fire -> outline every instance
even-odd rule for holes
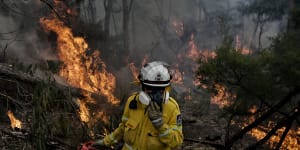
[[[177,63],[175,66],[176,68],[172,70],[171,69],[172,78],[172,82],[178,84],[183,84],[183,78],[184,72],[182,72],[179,70],[179,66]]]
[[[80,106],[79,109],[80,118],[82,122],[86,122],[86,123],[90,121],[89,109],[86,107],[86,103],[85,102],[80,100],[81,99],[77,99],[77,102],[79,105]]]
[[[202,56],[207,59],[208,58],[215,58],[217,55],[215,51],[207,50],[202,50],[201,53]]]
[[[82,122],[88,123],[90,127],[98,120],[102,120],[106,123],[108,119],[105,116],[103,111],[99,111],[95,113],[90,113],[90,109],[88,107],[88,103],[96,104],[95,99],[91,97],[91,93],[102,95],[107,99],[109,103],[114,104],[118,104],[119,100],[113,95],[115,89],[116,81],[115,76],[107,71],[105,63],[101,60],[100,55],[100,51],[96,50],[90,55],[88,55],[88,45],[86,41],[81,37],[75,37],[69,27],[65,26],[63,22],[53,16],[51,19],[43,18],[39,19],[42,26],[47,32],[51,31],[57,34],[57,48],[59,60],[63,62],[63,65],[59,71],[59,75],[66,80],[69,85],[82,89],[88,92],[84,92],[85,98],[81,99],[76,99],[79,106],[79,111],[78,109],[79,116]],[[70,13],[71,13],[71,10],[66,10]],[[92,131],[89,135],[93,135]]]
[[[191,90],[192,89],[188,88],[187,95],[185,95],[184,100],[192,100]]]
[[[300,141],[297,140],[297,133],[299,133],[300,131],[299,127],[298,130],[295,130],[291,129],[286,136],[282,144],[281,149],[299,149]],[[258,140],[259,140],[265,137],[266,135],[266,131],[268,131],[274,126],[274,122],[269,121],[271,122],[267,123],[270,124],[266,127],[262,126],[260,126],[257,128],[252,129],[248,134],[254,137]],[[285,129],[285,127],[278,129],[276,133],[270,138],[266,144],[268,144],[271,148],[275,148],[281,137]]]
[[[215,87],[217,90],[217,94],[211,97],[211,104],[215,104],[219,106],[219,108],[223,108],[231,105],[230,98],[234,98],[235,96],[228,92],[224,86],[217,84],[216,83]],[[213,51],[207,50],[199,50],[195,43],[195,39],[193,33],[190,38],[189,45],[189,50],[187,56],[187,57],[193,59],[191,60],[196,60],[200,55],[204,57],[204,59],[209,58],[215,58],[217,54]],[[296,128],[298,129],[290,129],[290,130],[286,136],[282,144],[281,149],[300,149],[299,144],[300,146],[299,134],[300,136],[300,128]],[[264,126],[265,125],[261,125],[256,128],[253,128],[250,132],[246,133],[254,137],[258,140],[259,140],[265,137],[270,130],[275,126],[275,122],[269,121],[268,125]],[[275,148],[285,130],[285,127],[278,129],[276,133],[270,138],[266,144],[270,146],[270,148]],[[244,46],[243,46],[239,36],[237,35],[235,39],[235,50],[240,53],[246,55],[248,55],[252,53],[252,51]],[[242,128],[246,127],[248,124],[252,123],[256,119],[254,115],[252,115],[247,120],[241,121],[244,123],[240,124],[241,129]],[[248,111],[249,113],[253,114],[257,113],[257,106],[253,105]],[[202,86],[200,82],[196,80],[195,82],[194,80],[194,85],[198,86]],[[232,120],[231,124],[239,124],[234,120]],[[185,99],[189,99],[189,95],[188,94],[185,98]]]
[[[7,114],[11,122],[11,126],[14,130],[14,128],[19,128],[20,130],[22,126],[22,122],[20,120],[16,119],[13,113],[9,110],[8,110]]]
[[[238,35],[236,35],[235,42],[235,49],[236,51],[241,53],[242,54],[247,55],[252,53],[253,52],[249,49],[243,46],[241,40],[240,41],[240,36]]]
[[[297,138],[298,135],[299,137],[300,129],[300,128],[296,129],[291,128],[287,135],[286,136],[282,144],[281,149],[299,149],[300,142]],[[265,125],[259,125],[258,127],[254,128],[246,134],[250,135],[258,140],[260,140],[265,137],[270,130],[275,127],[276,123],[272,121],[267,121],[269,122]],[[285,127],[279,128],[276,132],[266,143],[271,149],[275,148],[281,137],[285,129]],[[246,127],[248,124],[252,123],[256,119],[254,115],[251,115],[250,118],[247,118],[242,121],[242,124],[238,125],[242,128]],[[253,105],[248,111],[252,114],[256,113],[257,111],[257,106]]]
[[[193,85],[196,87],[203,87],[201,88],[206,89],[209,87],[205,84],[201,83],[198,79],[194,79],[193,81]]]
[[[254,114],[257,110],[257,106],[255,105],[253,105],[248,111],[252,114]]]
[[[241,54],[248,55],[252,53],[253,52],[249,49],[244,47],[240,50]]]
[[[135,80],[131,83],[136,84],[138,85],[140,83],[138,78],[139,72],[139,70],[133,62],[131,63],[129,63],[128,66],[131,72],[134,79]],[[142,61],[141,64],[141,66],[143,66],[147,63],[149,59],[148,55],[145,55],[145,56]]]
[[[217,89],[217,95],[216,95],[211,98],[211,103],[213,104],[217,104],[221,109],[232,104],[228,101],[228,99],[230,95],[223,86],[219,85],[215,85]],[[299,128],[295,130],[291,129],[288,133],[281,147],[281,149],[299,149],[300,141],[296,139],[298,135],[299,137],[300,132],[300,128]],[[269,121],[268,125],[266,126],[261,125],[256,128],[253,128],[250,132],[246,133],[254,137],[258,140],[259,140],[265,137],[268,131],[269,131],[275,126],[275,122]],[[277,130],[276,134],[271,137],[266,144],[274,148],[279,141],[285,129],[285,127],[284,127]],[[243,128],[254,121],[256,119],[253,114],[252,116],[241,122],[245,122],[239,126]],[[257,111],[257,106],[253,105],[248,111],[252,114],[256,113]],[[232,124],[236,124],[234,122],[234,120]]]
[[[129,66],[129,70],[130,69],[132,74],[135,79],[135,80],[139,80],[137,79],[139,72],[137,68],[134,63],[131,63],[127,66]]]
[[[195,41],[194,34],[191,34],[190,40],[188,44],[189,46],[189,53],[188,51],[187,57],[188,57],[194,60],[198,58],[200,55],[200,53],[198,49],[196,43],[195,45]]]
[[[41,18],[40,21],[43,27],[48,31],[54,31],[57,35],[57,45],[59,60],[63,61],[64,65],[61,69],[59,73],[60,76],[65,78],[70,85],[81,88],[85,90],[106,96],[110,103],[115,104],[119,103],[119,101],[112,93],[114,92],[116,83],[114,75],[106,71],[106,66],[104,62],[100,59],[99,55],[100,55],[99,51],[95,51],[91,57],[87,56],[88,45],[84,39],[80,37],[74,37],[72,32],[70,28],[66,27],[60,20],[56,19],[49,19]],[[101,69],[97,66],[100,65]]]
[[[232,95],[227,91],[226,92],[226,88],[224,86],[217,84],[215,86],[217,90],[217,94],[212,97],[211,98],[211,104],[216,104],[220,107],[218,108],[223,108],[227,106],[230,106],[231,105],[231,101],[230,103],[229,99]]]
[[[196,60],[201,56],[205,58],[203,59],[211,58],[215,58],[216,56],[216,52],[209,50],[202,50],[198,49],[197,44],[196,46],[194,34],[191,34],[190,40],[188,44],[189,46],[189,50],[187,54],[187,57],[190,58],[195,61]]]

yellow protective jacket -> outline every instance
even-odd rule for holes
[[[138,99],[138,94],[134,94],[128,98],[124,110],[122,121],[119,125],[111,134],[107,135],[104,139],[104,145],[108,146],[112,145],[122,140],[124,141],[124,144],[122,150],[169,150],[178,147],[183,142],[182,125],[182,119],[179,107],[177,103],[174,99],[170,97],[166,104],[162,104],[162,112],[164,124],[158,129],[154,128],[148,116],[147,106],[142,104]],[[136,101],[137,108],[133,109],[129,107],[131,101]]]

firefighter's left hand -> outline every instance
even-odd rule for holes
[[[151,121],[153,125],[156,129],[158,129],[163,125],[162,114],[161,109],[160,111],[160,106],[155,102],[151,101],[148,109],[148,114],[149,118]]]

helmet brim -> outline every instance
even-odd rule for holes
[[[158,87],[166,87],[170,85],[170,83],[162,84],[146,83],[144,82],[143,84],[147,86]]]

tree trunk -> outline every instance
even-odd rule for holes
[[[131,0],[129,5],[128,6],[128,1],[126,0],[122,0],[123,12],[123,38],[124,50],[125,62],[128,62],[129,48],[129,40],[130,42],[129,33],[129,22],[130,16],[129,18],[130,13],[130,9],[132,5],[133,0]]]
[[[111,0],[104,0],[105,13],[104,26],[104,40],[108,40],[110,35],[110,23],[112,11],[112,7],[113,1]]]
[[[300,2],[298,1],[292,0],[288,1],[290,2],[290,8],[289,6],[290,11],[289,12],[287,32],[289,33],[293,33],[295,30],[299,30],[300,26],[300,18],[299,20],[300,12]]]

